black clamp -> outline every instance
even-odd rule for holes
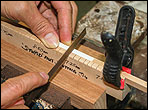
[[[101,37],[101,39],[106,51],[106,59],[103,70],[103,76],[105,81],[114,85],[120,88],[120,89],[124,89],[123,83],[124,83],[122,78],[121,80],[120,74],[121,70],[131,73],[132,63],[133,65],[134,54],[134,50],[131,45],[131,39],[134,22],[135,16],[135,11],[133,7],[126,5],[120,9],[117,25],[116,29],[115,36],[107,32],[102,32]]]

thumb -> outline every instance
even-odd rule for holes
[[[47,19],[43,17],[39,11],[38,12],[37,8],[33,8],[33,10],[29,10],[29,12],[27,14],[28,17],[22,17],[21,21],[22,20],[24,23],[25,21],[25,24],[29,26],[32,31],[42,42],[47,48],[54,48],[58,47],[59,43],[59,37],[55,29],[54,28],[54,27]]]
[[[1,85],[1,107],[4,106],[5,106],[10,103],[14,100],[19,98],[21,96],[34,89],[47,83],[48,79],[49,78],[47,74],[42,72],[40,73],[30,72],[32,73],[29,73],[13,78],[8,79],[7,81],[2,84]]]

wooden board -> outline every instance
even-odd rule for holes
[[[106,108],[105,93],[105,89],[86,80],[81,78],[80,77],[69,72],[64,69],[62,69],[59,73],[53,80],[50,86],[55,85],[61,89],[60,91],[64,92],[65,93],[71,97],[72,105],[78,108]],[[28,71],[43,71],[47,73],[53,66],[53,64],[40,58],[22,50],[3,40],[1,40],[1,46],[2,53],[1,57],[10,62]],[[30,60],[31,58],[31,62]],[[49,88],[50,90],[50,87]]]

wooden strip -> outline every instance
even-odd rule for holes
[[[102,66],[98,66],[97,69],[97,70],[102,71],[103,69],[103,67]]]
[[[91,61],[87,60],[83,63],[86,65],[89,65],[87,64]]]
[[[63,54],[64,54],[66,50],[62,48],[60,48],[58,52],[62,53]]]
[[[105,89],[86,80],[81,78],[80,77],[69,72],[63,69],[61,69],[59,73],[53,80],[54,81],[50,82],[58,87],[64,92],[70,96],[72,101],[72,105],[79,108],[106,108],[106,102],[102,102],[102,100],[106,101],[105,94]],[[54,65],[38,57],[24,51],[12,45],[1,39],[1,57],[18,66],[26,70],[27,71],[43,71],[47,73],[49,72],[49,71],[53,66]]]
[[[75,49],[71,52],[73,53],[88,60],[91,61],[95,60],[94,59],[94,58],[82,52]],[[59,43],[59,47],[60,47],[66,50],[70,47],[69,46],[62,44],[64,43]]]
[[[141,79],[134,76],[125,72],[122,72],[121,74],[122,78],[125,78],[125,82],[130,85],[146,93],[147,93],[147,82],[143,80],[141,80]]]
[[[97,68],[99,65],[100,64],[94,63],[92,66],[92,68],[97,69]]]
[[[93,62],[98,64],[102,66],[103,64],[104,66],[104,62],[100,60],[96,59],[94,59]]]
[[[58,51],[62,48],[58,47],[54,50]]]
[[[79,62],[83,63],[87,60],[86,59],[81,57],[79,60]]]
[[[72,52],[69,56],[69,57],[74,58],[75,56],[74,52],[73,54]]]
[[[82,52],[88,55],[93,57],[95,59],[99,59],[100,61],[104,61],[105,59],[105,58],[104,54],[103,54],[92,49],[83,45],[80,45],[77,49]]]
[[[88,65],[88,66],[92,67],[92,66],[94,63],[93,62],[89,62]]]
[[[78,61],[81,57],[77,55],[73,58]]]

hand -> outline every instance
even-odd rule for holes
[[[7,81],[2,84],[1,85],[1,109],[11,108],[16,109],[27,109],[28,107],[24,105],[25,102],[23,98],[22,97],[23,95],[32,90],[47,83],[49,76],[45,73],[41,72],[41,73],[30,72],[30,73],[25,74],[17,77],[8,79]]]
[[[46,47],[51,48],[55,48],[58,46],[59,42],[59,40],[64,43],[68,45],[72,44],[71,43],[71,38],[72,34],[74,31],[76,22],[77,12],[77,7],[74,1],[49,1],[51,2],[43,1],[1,1],[1,15],[6,17],[10,19],[21,21],[23,22],[30,27],[33,33],[43,42]]]

